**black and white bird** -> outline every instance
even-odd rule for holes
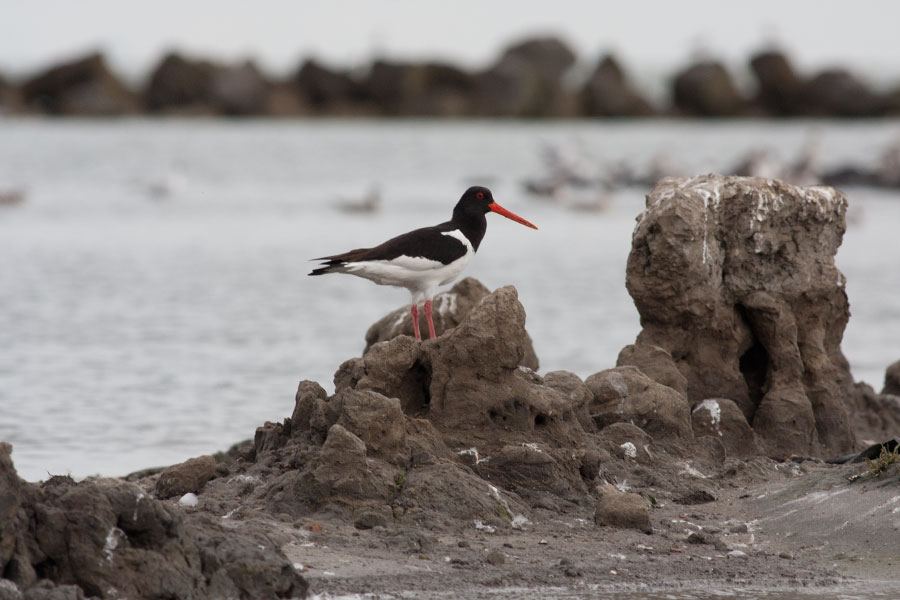
[[[431,339],[436,337],[432,317],[432,299],[438,287],[454,281],[469,263],[477,250],[485,234],[487,225],[486,213],[493,212],[537,230],[535,225],[503,208],[494,201],[491,191],[487,187],[473,186],[466,190],[454,208],[451,220],[435,226],[422,228],[400,235],[372,248],[361,248],[340,254],[313,259],[324,263],[309,274],[346,273],[368,279],[380,285],[388,285],[407,288],[412,295],[411,313],[416,339],[421,339],[418,318],[418,304],[424,300],[424,309]]]

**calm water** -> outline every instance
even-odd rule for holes
[[[565,368],[584,376],[614,365],[620,347],[632,342],[639,329],[637,313],[624,287],[624,272],[634,218],[642,208],[644,189],[618,193],[610,210],[600,213],[568,212],[523,195],[518,181],[541,170],[539,143],[580,141],[600,160],[624,160],[643,166],[658,152],[668,152],[691,173],[722,169],[752,146],[769,146],[790,159],[811,134],[819,135],[826,163],[870,160],[900,132],[900,124],[634,123],[524,123],[123,121],[0,121],[0,189],[25,185],[29,199],[21,206],[0,209],[0,440],[12,442],[17,469],[29,480],[59,473],[120,475],[139,468],[176,462],[251,437],[256,425],[290,415],[297,381],[314,378],[330,390],[332,374],[342,360],[361,353],[366,327],[387,312],[408,302],[407,292],[348,277],[308,278],[309,258],[378,242],[412,228],[445,220],[463,189],[476,181],[491,186],[499,203],[539,225],[538,233],[501,218],[492,218],[481,250],[468,271],[492,288],[515,283],[528,315],[528,326],[544,371]],[[853,314],[843,345],[856,376],[880,388],[885,366],[900,358],[899,196],[855,189],[849,193],[853,220],[837,259],[846,276]],[[382,188],[385,209],[375,216],[346,215],[334,209],[337,198],[360,196],[376,182]]]

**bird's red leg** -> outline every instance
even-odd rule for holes
[[[431,339],[437,337],[435,331],[435,330],[432,318],[432,303],[430,300],[426,300],[424,304],[424,309],[429,330],[429,335]]]
[[[416,340],[421,340],[420,330],[419,325],[419,315],[416,302],[414,302],[411,307],[411,311],[413,327]]]

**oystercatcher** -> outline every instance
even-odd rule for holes
[[[457,278],[475,254],[486,232],[486,213],[494,212],[536,230],[535,225],[503,208],[495,202],[489,188],[474,185],[466,190],[455,207],[450,221],[435,226],[422,228],[398,236],[375,247],[358,249],[340,254],[313,259],[324,263],[309,274],[346,273],[369,279],[377,284],[404,287],[412,293],[411,315],[416,339],[421,339],[418,317],[418,303],[424,299],[424,309],[431,339],[436,337],[432,316],[432,299],[438,286],[448,284]]]

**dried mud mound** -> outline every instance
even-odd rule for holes
[[[253,535],[228,529],[211,516],[202,514],[186,515],[184,511],[149,497],[142,488],[132,483],[109,479],[92,479],[77,483],[69,477],[56,476],[41,484],[30,484],[19,479],[10,459],[11,445],[0,443],[0,574],[15,585],[6,589],[12,597],[74,599],[88,597],[167,598],[191,599],[208,598],[286,598],[306,596],[307,584],[269,538],[260,533]]]
[[[563,370],[541,377],[522,364],[532,347],[525,328],[525,313],[514,288],[506,286],[476,301],[459,323],[438,338],[419,343],[405,334],[373,345],[363,357],[346,360],[335,374],[335,393],[329,396],[317,382],[300,382],[291,418],[259,428],[252,446],[232,468],[232,476],[215,479],[205,486],[201,505],[217,513],[260,511],[290,521],[328,511],[369,524],[387,522],[437,528],[526,528],[535,509],[562,511],[578,507],[591,511],[599,499],[623,492],[605,490],[606,484],[630,481],[634,485],[659,485],[677,495],[695,491],[696,485],[679,475],[692,463],[704,468],[721,463],[727,450],[715,439],[714,452],[703,452],[709,441],[694,441],[689,403],[683,393],[653,381],[632,366],[597,373],[586,381]]]
[[[772,180],[711,175],[685,179],[662,179],[647,197],[646,210],[639,216],[628,261],[626,283],[641,316],[642,329],[634,346],[623,351],[619,364],[635,364],[655,377],[684,378],[691,407],[716,398],[733,400],[757,437],[763,451],[772,455],[835,455],[852,451],[856,442],[851,414],[856,402],[849,366],[839,347],[849,314],[844,278],[833,262],[845,229],[846,197],[830,187],[796,187]]]
[[[481,298],[457,325],[438,338],[420,343],[404,335],[373,345],[363,357],[346,361],[335,374],[336,393],[329,397],[316,382],[300,382],[293,415],[282,424],[268,424],[257,432],[253,472],[262,467],[285,471],[258,493],[267,510],[299,517],[327,507],[340,506],[358,511],[379,508],[393,515],[438,515],[449,520],[477,520],[492,527],[526,522],[526,501],[535,489],[549,489],[562,500],[577,501],[589,494],[574,456],[584,451],[584,433],[576,412],[585,411],[584,398],[573,400],[563,393],[543,385],[530,369],[520,366],[532,347],[524,328],[525,314],[511,286]]]

